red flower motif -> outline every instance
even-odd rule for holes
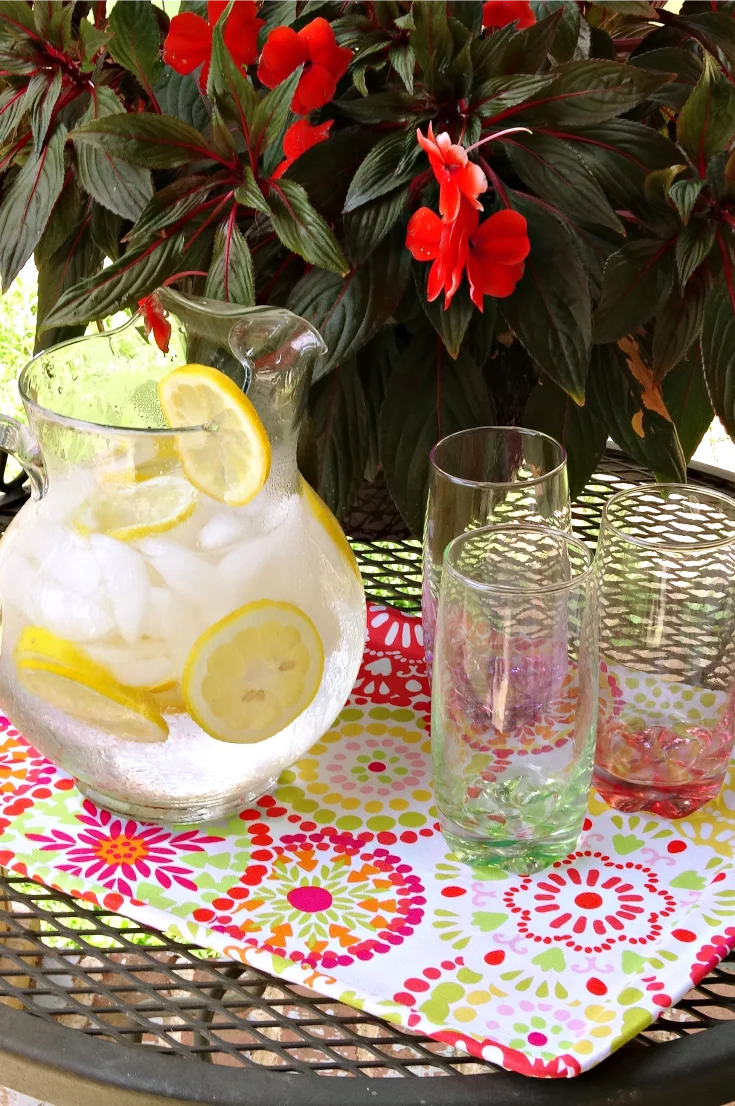
[[[320,17],[313,20],[298,32],[289,27],[277,27],[270,33],[263,49],[257,75],[266,88],[274,88],[303,64],[304,68],[291,104],[292,110],[301,116],[329,102],[335,94],[337,82],[345,74],[352,56],[352,50],[337,46],[333,30],[326,19]]]
[[[479,217],[475,208],[464,202],[460,204],[458,217],[452,222],[441,220],[430,208],[420,208],[409,221],[406,244],[414,259],[433,262],[427,286],[427,299],[432,302],[444,289],[446,311],[459,286],[465,269],[469,277],[471,298],[479,310],[483,309],[483,297],[486,293],[500,299],[511,294],[523,273],[523,261],[530,249],[525,218],[517,212],[508,210],[495,213],[479,226]]]
[[[138,301],[138,306],[145,330],[146,336],[152,334],[159,349],[164,353],[168,353],[170,337],[172,328],[158,296],[154,293]]]
[[[486,0],[483,7],[482,23],[484,27],[502,27],[514,22],[518,23],[518,29],[523,29],[532,25],[537,21],[529,0]]]
[[[174,16],[164,43],[163,54],[164,61],[180,74],[187,74],[202,65],[199,82],[201,88],[206,89],[212,50],[212,29],[227,6],[228,0],[208,0],[207,9],[208,20],[191,12],[185,12]],[[264,20],[257,18],[257,5],[255,0],[239,0],[234,5],[224,27],[223,38],[233,60],[241,67],[255,62],[258,54],[258,34]]]
[[[305,119],[300,119],[292,124],[286,131],[283,141],[283,151],[285,155],[285,159],[277,168],[273,174],[273,178],[280,178],[297,159],[309,149],[327,139],[333,123],[333,119],[319,125],[313,126]]]
[[[511,295],[524,270],[523,262],[530,250],[526,219],[519,213],[509,208],[495,213],[482,223],[471,237],[467,273],[469,281],[471,300],[482,311],[483,295],[490,295],[496,298],[503,298]]]
[[[488,189],[487,179],[481,168],[469,160],[466,150],[461,145],[452,144],[448,132],[442,132],[434,138],[433,130],[430,122],[427,138],[417,129],[417,140],[428,156],[433,172],[440,186],[439,208],[442,215],[448,221],[454,221],[459,215],[462,196],[475,208],[482,211],[482,206],[477,197]]]

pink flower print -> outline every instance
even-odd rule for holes
[[[377,795],[382,797],[427,785],[426,773],[427,763],[425,754],[418,748],[412,748],[402,742],[387,737],[345,742],[343,748],[336,751],[326,769],[333,784],[346,792],[357,792],[364,796]]]
[[[194,874],[190,868],[175,863],[180,853],[204,852],[207,845],[222,841],[222,837],[206,836],[194,828],[175,835],[157,826],[122,820],[103,810],[99,810],[87,799],[83,805],[84,813],[75,816],[85,827],[74,835],[54,828],[49,835],[28,833],[29,839],[40,842],[42,851],[64,853],[67,862],[56,866],[62,871],[90,880],[96,880],[109,889],[133,898],[133,885],[141,878],[154,878],[162,888],[168,889],[175,883],[188,890],[197,892],[197,885],[190,877]]]
[[[578,852],[553,867],[552,871],[540,878],[523,877],[519,885],[511,886],[503,895],[506,908],[516,916],[518,930],[526,939],[544,943],[559,942],[576,951],[591,954],[608,950],[620,942],[644,946],[660,937],[663,927],[662,922],[674,912],[677,902],[668,891],[658,886],[658,876],[649,868],[639,863],[617,863],[597,852],[588,864],[578,862],[585,854]]]

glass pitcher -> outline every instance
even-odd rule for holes
[[[247,309],[161,289],[153,300],[161,349],[146,333],[140,315],[117,330],[77,339],[39,354],[22,371],[19,386],[30,428],[0,415],[0,446],[14,455],[30,475],[32,496],[0,542],[0,599],[2,610],[0,705],[33,745],[76,779],[81,790],[97,804],[142,819],[182,823],[224,818],[261,794],[330,727],[351,691],[361,660],[367,622],[360,572],[337,521],[297,471],[296,446],[314,364],[326,347],[316,329],[285,309]]]

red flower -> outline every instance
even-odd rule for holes
[[[530,0],[488,0],[483,5],[482,23],[484,27],[502,27],[517,21],[519,30],[526,28],[536,23],[536,18],[530,4]]]
[[[430,122],[427,138],[417,129],[417,140],[428,156],[433,172],[440,186],[439,208],[443,217],[448,220],[454,220],[458,214],[462,197],[479,210],[483,209],[477,197],[488,189],[486,176],[480,167],[469,160],[466,150],[460,145],[452,144],[448,133],[442,132],[435,139]]]
[[[137,302],[147,337],[152,333],[158,348],[164,353],[168,353],[170,337],[172,328],[170,323],[167,319],[159,297],[154,293],[141,299]]]
[[[303,64],[304,68],[291,104],[292,109],[296,114],[305,115],[329,102],[335,94],[337,82],[345,74],[352,56],[352,50],[338,46],[332,28],[326,19],[320,17],[313,20],[298,32],[289,27],[277,27],[270,33],[263,49],[257,75],[265,86],[273,89]]]
[[[169,32],[164,42],[163,55],[164,61],[180,74],[190,73],[199,66],[203,66],[199,79],[200,88],[206,89],[212,50],[212,29],[227,6],[228,0],[208,0],[207,8],[208,20],[191,12],[175,15],[171,21]],[[233,60],[241,67],[255,62],[258,54],[258,32],[264,21],[256,17],[257,7],[255,0],[237,0],[225,24],[223,38]]]
[[[446,311],[458,288],[465,268],[468,276],[472,301],[482,311],[485,293],[500,299],[509,296],[523,273],[523,261],[530,249],[525,217],[514,211],[504,210],[492,215],[478,227],[479,217],[475,209],[465,202],[461,204],[457,218],[452,223],[441,219],[428,208],[420,208],[409,221],[406,242],[407,247],[416,260],[433,261],[427,285],[427,300],[432,301],[444,290]]]
[[[272,175],[276,179],[282,176],[287,170],[301,155],[314,146],[327,139],[334,120],[329,120],[319,125],[313,126],[305,119],[300,119],[292,124],[287,130],[283,139],[283,151],[286,159],[280,164]]]
[[[512,294],[524,271],[523,263],[530,251],[526,220],[520,213],[510,209],[505,209],[497,212],[484,221],[471,237],[467,273],[470,285],[471,300],[482,311],[483,295],[490,295],[496,298],[503,298]]]

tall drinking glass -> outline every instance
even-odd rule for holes
[[[446,550],[438,613],[432,694],[432,744],[436,801],[445,838],[458,857],[472,864],[494,864],[519,874],[536,871],[573,851],[581,832],[592,772],[597,712],[598,664],[594,575],[590,553],[580,539],[549,528],[511,525],[478,529],[455,539]]]
[[[565,531],[571,530],[571,515],[565,449],[551,437],[536,431],[514,427],[481,427],[455,433],[438,442],[431,453],[429,492],[424,537],[423,625],[427,664],[431,674],[435,623],[444,552],[450,541],[462,533],[491,524],[526,523],[551,527]]]
[[[720,493],[682,485],[650,485],[619,493],[609,500],[604,512],[597,555],[602,672],[596,765],[594,783],[605,800],[620,811],[647,810],[668,818],[686,817],[719,793],[733,748],[735,668],[735,501]]]

